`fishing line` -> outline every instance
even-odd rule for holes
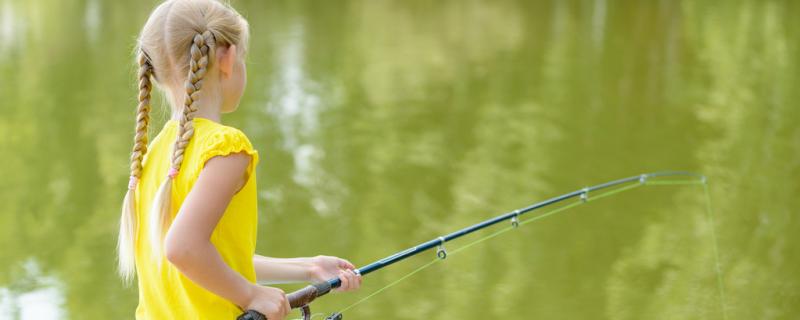
[[[710,226],[713,242],[713,246],[715,258],[718,288],[719,294],[720,306],[723,317],[723,320],[727,320],[727,312],[725,302],[725,293],[722,276],[721,265],[718,246],[718,241],[715,230],[716,228],[714,216],[711,205],[711,198],[708,186],[704,179],[703,187],[706,198],[707,215]]]
[[[454,255],[476,245],[515,229],[519,226],[525,225],[545,218],[586,203],[614,195],[646,185],[691,185],[702,184],[703,186],[706,198],[706,210],[708,221],[710,225],[716,264],[717,279],[721,312],[724,320],[728,319],[725,307],[725,295],[717,240],[714,219],[710,201],[710,196],[707,182],[704,176],[696,180],[681,179],[663,180],[652,180],[654,179],[643,180],[633,184],[613,189],[590,196],[586,194],[577,201],[546,212],[542,214],[525,219],[522,221],[512,221],[512,225],[503,228],[466,244],[452,251],[447,255]],[[445,259],[437,257],[426,263],[353,303],[341,309],[337,313],[341,314],[355,307],[380,294],[410,277]],[[319,313],[312,315],[312,317],[319,315]]]

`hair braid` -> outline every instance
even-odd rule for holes
[[[133,150],[131,156],[131,177],[137,180],[132,180],[133,184],[129,187],[135,187],[135,183],[140,178],[143,167],[142,162],[148,147],[148,129],[150,117],[150,102],[152,86],[151,77],[153,74],[153,68],[144,52],[140,52],[138,59],[140,67],[138,76],[139,80],[139,90],[136,123],[136,131]]]
[[[185,150],[194,134],[194,125],[193,120],[198,109],[197,103],[204,78],[213,55],[215,44],[215,38],[212,32],[208,31],[194,35],[189,52],[189,66],[187,80],[185,84],[185,92],[184,105],[179,122],[177,136],[174,145],[170,168],[167,178],[161,186],[153,203],[153,210],[150,216],[150,236],[153,254],[157,261],[162,261],[162,250],[164,234],[171,222],[171,194],[172,182],[179,173],[184,157]]]
[[[135,207],[135,190],[142,173],[142,161],[147,151],[150,102],[152,87],[151,78],[153,74],[153,67],[145,53],[140,51],[137,59],[139,64],[138,79],[138,86],[139,90],[134,142],[130,160],[130,178],[126,195],[123,204],[118,241],[118,271],[126,283],[130,283],[135,273],[134,251],[137,222]]]
[[[175,144],[172,160],[172,165],[173,173],[179,171],[182,163],[185,149],[194,134],[193,120],[197,111],[197,107],[196,103],[199,99],[199,95],[209,63],[210,55],[213,51],[214,41],[214,36],[209,30],[194,36],[190,51],[190,56],[189,69],[185,89],[186,95],[184,99],[184,106],[180,124],[180,135]]]

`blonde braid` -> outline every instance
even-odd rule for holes
[[[118,238],[118,271],[125,282],[130,284],[135,273],[135,263],[134,252],[137,221],[135,207],[135,190],[142,173],[142,161],[147,151],[150,102],[152,87],[151,78],[153,74],[153,67],[145,53],[141,50],[138,56],[139,70],[138,74],[139,84],[139,90],[134,142],[131,158],[130,175],[128,190],[123,201],[123,207],[120,222],[120,230]]]
[[[140,67],[138,76],[139,78],[139,90],[137,114],[136,131],[131,159],[131,182],[135,182],[129,188],[135,188],[135,184],[141,176],[142,168],[143,170],[142,162],[148,147],[148,129],[150,118],[150,102],[152,86],[151,77],[153,74],[153,68],[144,52],[140,52],[138,59]]]
[[[153,253],[158,262],[162,261],[162,250],[165,231],[171,223],[171,195],[172,181],[179,173],[183,160],[185,150],[194,134],[193,120],[198,109],[197,103],[204,78],[213,55],[215,44],[215,38],[212,32],[208,31],[196,34],[193,38],[189,53],[189,67],[185,90],[184,106],[179,123],[177,136],[174,144],[170,170],[167,178],[159,189],[153,204],[153,210],[150,217],[150,234]]]
[[[172,166],[173,172],[179,171],[182,163],[185,149],[194,134],[193,120],[197,111],[197,107],[196,103],[199,99],[199,95],[208,66],[210,53],[213,52],[214,40],[213,34],[209,31],[206,31],[201,34],[199,33],[194,36],[190,51],[190,58],[189,69],[187,79],[185,86],[186,95],[184,101],[183,116],[181,117],[180,130],[180,137],[176,140],[172,160]]]

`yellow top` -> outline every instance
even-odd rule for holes
[[[148,237],[148,219],[152,201],[158,188],[167,176],[171,161],[172,148],[176,137],[178,122],[170,120],[150,144],[143,162],[143,171],[136,192],[136,205],[138,229],[136,233],[135,254],[139,293],[139,304],[136,311],[136,319],[234,319],[242,312],[237,306],[197,285],[181,273],[162,256],[160,267],[151,255],[151,249]],[[215,156],[224,156],[232,153],[245,152],[253,157],[247,172],[247,181],[238,193],[234,195],[210,239],[228,266],[252,282],[257,281],[252,259],[255,252],[257,221],[257,203],[255,167],[259,157],[247,137],[240,130],[201,118],[194,118],[194,135],[186,148],[181,168],[173,183],[171,216],[174,218],[207,161]]]

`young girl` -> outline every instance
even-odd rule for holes
[[[258,155],[245,135],[237,129],[220,124],[220,114],[235,111],[246,83],[244,58],[248,40],[248,24],[232,7],[214,0],[170,0],[154,9],[138,39],[139,99],[129,187],[123,205],[118,246],[120,274],[128,281],[138,274],[139,302],[136,319],[234,319],[244,310],[253,309],[273,320],[284,319],[290,309],[283,290],[257,285],[256,281],[286,282],[291,281],[324,281],[337,276],[343,281],[340,291],[354,290],[360,286],[361,278],[353,272],[354,266],[346,260],[325,256],[285,259],[254,255],[257,231],[256,167]],[[148,130],[152,83],[157,83],[164,91],[172,107],[172,117],[148,146]]]

